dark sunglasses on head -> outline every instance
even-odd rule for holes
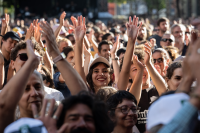
[[[163,62],[163,58],[159,58],[157,59],[153,59],[153,60],[155,64],[157,60],[158,63],[162,63]]]
[[[19,59],[23,61],[27,61],[28,59],[28,57],[26,53],[23,53],[19,54],[16,58],[19,56]]]
[[[168,39],[164,38],[160,40],[164,42],[170,41],[168,42],[173,42],[173,40],[172,39]]]

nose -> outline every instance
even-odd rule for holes
[[[31,96],[33,96],[33,97],[38,95],[38,93],[33,86],[32,88],[31,86]]]
[[[80,128],[82,128],[86,127],[86,123],[84,119],[82,118],[80,118],[80,120],[78,124],[76,125]]]
[[[134,113],[130,108],[128,114],[129,115],[134,115]]]

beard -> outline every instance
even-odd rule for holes
[[[78,128],[73,130],[69,133],[90,133],[92,132],[85,128]]]
[[[144,37],[139,36],[138,35],[137,40],[141,41],[144,40]]]

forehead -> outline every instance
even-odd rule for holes
[[[40,77],[38,76],[40,75],[38,75],[34,73],[33,73],[30,78],[27,85],[36,84],[37,83],[42,84],[42,81]]]
[[[182,68],[176,68],[173,73],[173,76],[182,76],[183,72],[182,73]]]
[[[102,44],[101,48],[104,49],[109,49],[111,47],[107,44]]]
[[[71,115],[76,115],[74,114],[79,115],[83,115],[81,116],[88,115],[93,116],[92,111],[87,105],[83,104],[79,103],[81,104],[77,104],[72,107],[68,110],[67,109],[66,116],[67,117]]]
[[[152,57],[155,58],[161,58],[162,56],[161,52],[156,52],[152,54]]]
[[[170,35],[169,34],[165,34],[164,36],[163,34],[163,38],[170,38]]]
[[[121,103],[119,103],[117,107],[124,106],[124,105],[131,106],[136,106],[136,104],[132,101],[133,100],[123,99]]]
[[[174,29],[174,31],[183,31],[180,26],[176,26]]]
[[[18,54],[25,53],[27,53],[27,50],[26,49],[22,49],[18,51]]]
[[[100,63],[99,65],[94,68],[95,69],[103,69],[108,67],[103,63]]]

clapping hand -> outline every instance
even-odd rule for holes
[[[144,61],[146,65],[151,63],[151,58],[152,54],[151,49],[151,45],[147,42],[146,41],[144,48],[145,46],[145,54],[146,52],[145,56]]]
[[[25,37],[25,41],[27,41],[29,38],[30,40],[33,35],[34,30],[34,26],[32,22],[30,26],[28,30],[27,28],[27,32]]]
[[[115,55],[116,51],[119,47],[120,42],[119,41],[120,36],[118,35],[115,43],[114,43],[112,48],[110,52],[112,54],[110,55]]]
[[[66,15],[65,10],[60,16],[60,25],[63,26],[64,26],[64,19]]]
[[[75,28],[76,26],[75,31],[75,37],[77,41],[80,40],[82,40],[84,37],[86,33],[85,18],[86,17],[79,16],[78,18],[78,22],[75,21]]]
[[[5,18],[2,19],[2,27],[6,27],[5,28],[9,26],[9,15],[7,14],[5,14]]]

